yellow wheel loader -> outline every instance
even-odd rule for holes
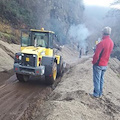
[[[63,67],[62,56],[58,55],[56,55],[56,53],[53,48],[54,48],[54,44],[53,44],[56,39],[56,36],[54,32],[52,31],[44,30],[44,28],[40,29],[42,30],[30,29],[29,31],[23,30],[21,32],[21,52],[16,53],[15,55],[14,66],[14,70],[16,74],[17,78],[20,82],[24,82],[28,80],[32,76],[40,76],[44,75],[45,77],[45,82],[50,85],[53,84],[56,79],[56,77],[62,75]]]

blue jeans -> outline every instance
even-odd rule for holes
[[[104,78],[104,74],[107,68],[107,66],[99,66],[93,65],[93,79],[94,87],[93,96],[98,97],[100,97],[102,95],[103,89]]]

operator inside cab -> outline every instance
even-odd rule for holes
[[[34,33],[33,31],[32,36],[32,40],[34,44],[35,47],[48,47],[48,35],[45,33]]]

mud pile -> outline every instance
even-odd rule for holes
[[[91,65],[92,58],[88,56],[88,58],[86,57],[81,58],[83,59],[77,59],[77,56],[75,62],[73,66],[65,73],[62,79],[62,80],[50,96],[50,98],[43,106],[39,112],[39,116],[35,119],[38,120],[88,120],[119,120],[120,118],[120,93],[119,95],[120,87],[120,73],[118,72],[120,64],[120,62],[116,59],[110,59],[107,71],[105,74],[104,93],[102,94],[104,94],[102,98],[91,98],[88,93],[92,93],[93,89],[92,72],[92,63]]]
[[[20,51],[20,46],[15,44],[9,44],[6,42],[4,42],[0,40],[0,72],[5,71],[7,71],[13,68],[14,56],[16,52]]]

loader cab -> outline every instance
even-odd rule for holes
[[[21,31],[21,50],[25,48],[26,47],[32,46],[35,47],[41,47],[53,49],[53,42],[55,38],[55,36],[54,32],[45,30],[43,29],[40,30],[32,29],[30,31],[24,30]]]

